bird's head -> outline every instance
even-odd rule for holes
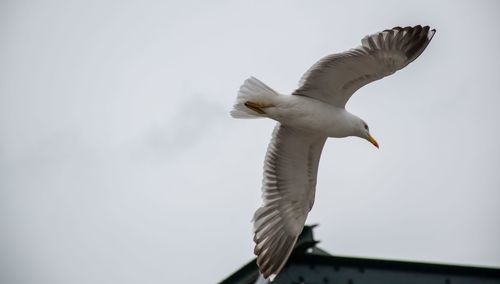
[[[377,141],[372,137],[370,133],[369,128],[366,122],[365,122],[361,119],[360,118],[357,124],[357,135],[355,135],[365,139],[375,146],[375,147],[379,148],[379,145]]]

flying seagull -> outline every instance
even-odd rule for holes
[[[247,79],[238,92],[237,99],[231,114],[235,118],[271,118],[278,122],[274,129],[265,157],[262,190],[263,205],[254,212],[254,235],[255,247],[254,252],[257,256],[257,264],[263,277],[273,279],[280,272],[290,255],[314,202],[318,166],[322,149],[328,137],[341,137],[356,136],[367,140],[378,148],[378,143],[371,135],[368,126],[362,119],[346,110],[345,105],[354,92],[366,84],[390,75],[403,68],[418,57],[422,53],[433,37],[435,30],[418,25],[413,27],[396,27],[364,37],[360,46],[342,53],[328,55],[317,62],[304,74],[300,81],[299,86],[291,95],[281,95],[254,77]]]

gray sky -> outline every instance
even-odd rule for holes
[[[465,264],[500,267],[500,160],[499,95],[500,5],[495,1],[357,1],[307,1],[60,1],[0,1],[0,282],[12,284],[181,283],[216,283],[252,258],[251,216],[260,203],[260,186],[264,154],[274,122],[263,120],[233,120],[228,114],[240,85],[251,74],[284,94],[293,91],[302,73],[320,57],[356,46],[364,35],[398,25],[428,24],[437,29],[437,35],[420,58],[399,73],[361,89],[348,104],[349,110],[366,120],[382,147],[379,151],[365,141],[355,138],[327,141],[320,165],[315,206],[307,223],[321,223],[315,232],[325,250],[340,255]]]

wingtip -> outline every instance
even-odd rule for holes
[[[436,29],[431,29],[433,30],[430,30],[427,37],[428,41],[430,41],[432,39],[436,32]]]
[[[270,276],[268,277],[270,281],[270,282],[274,282],[275,279],[277,275],[275,274],[270,274],[272,275],[268,275]]]

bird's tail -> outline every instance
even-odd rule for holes
[[[255,118],[266,117],[266,108],[274,106],[274,101],[279,94],[271,88],[259,80],[253,77],[246,80],[239,90],[236,101],[230,113],[233,118]]]

